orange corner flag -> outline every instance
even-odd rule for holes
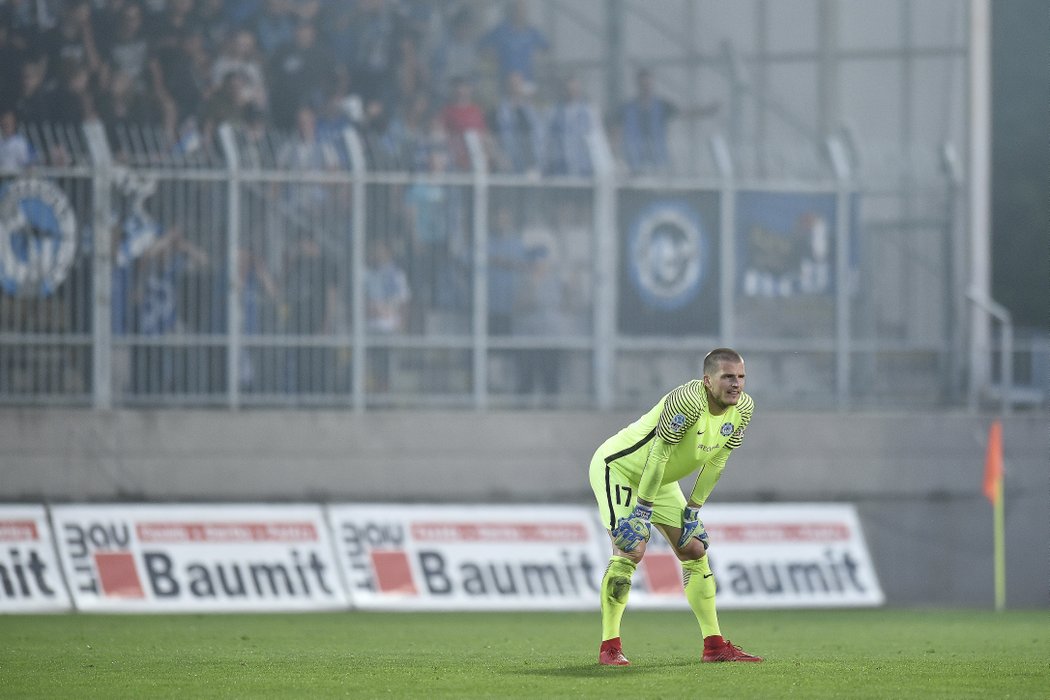
[[[1003,464],[1002,449],[1002,428],[1001,421],[997,419],[991,425],[989,433],[983,482],[983,493],[993,505],[999,501],[1002,495]]]

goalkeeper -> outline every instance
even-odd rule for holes
[[[736,351],[726,348],[713,349],[704,359],[702,380],[692,380],[670,391],[650,411],[606,441],[596,451],[590,465],[590,482],[614,547],[601,586],[602,640],[598,661],[604,665],[629,665],[621,649],[620,626],[635,569],[642,558],[654,524],[671,544],[682,564],[685,595],[700,625],[704,641],[702,661],[763,661],[721,637],[715,605],[715,581],[705,553],[710,542],[698,513],[722,473],[731,451],[740,445],[753,411],[753,400],[743,391],[745,376],[743,359]],[[677,481],[696,471],[696,481],[687,501]]]

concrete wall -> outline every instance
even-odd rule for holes
[[[504,502],[540,501],[591,502],[585,471],[594,447],[635,414],[580,412],[527,413],[483,412],[242,412],[187,410],[105,412],[69,409],[1,409],[0,414],[0,498],[7,500],[68,501],[156,500],[175,501],[261,500]],[[991,416],[939,413],[757,413],[744,446],[732,459],[712,499],[719,501],[856,501],[889,602],[900,605],[986,605],[992,597],[991,507],[980,494],[986,435]],[[1043,413],[1011,416],[1004,423],[1007,494],[1008,605],[1050,606],[1050,433]]]

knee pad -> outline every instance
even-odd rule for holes
[[[605,576],[606,586],[606,594],[613,600],[619,603],[625,603],[630,590],[632,578],[637,566],[633,561],[623,557],[611,557]]]

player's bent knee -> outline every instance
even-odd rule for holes
[[[706,547],[700,540],[693,538],[683,548],[675,548],[675,552],[680,561],[694,561],[703,558],[706,554]]]

